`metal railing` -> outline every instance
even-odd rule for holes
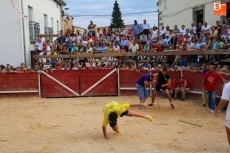
[[[53,34],[53,29],[49,27],[44,27],[44,30],[45,34]],[[47,37],[46,36],[45,41],[50,40],[48,41],[53,42],[53,37]]]
[[[30,42],[31,42],[35,43],[39,37],[40,31],[40,24],[36,22],[32,21],[29,21],[29,28]]]

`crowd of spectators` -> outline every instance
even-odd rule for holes
[[[47,41],[43,42],[41,37],[35,44],[35,54],[40,55],[56,55],[79,54],[93,54],[116,53],[121,53],[130,52],[134,53],[139,52],[164,52],[172,50],[183,51],[197,51],[197,55],[165,56],[154,56],[112,57],[90,58],[80,58],[72,59],[60,58],[62,59],[55,58],[39,59],[36,61],[32,70],[36,70],[41,68],[41,64],[45,65],[44,69],[63,70],[94,69],[116,68],[134,70],[149,69],[159,69],[160,67],[167,66],[169,70],[175,71],[180,70],[197,71],[201,71],[204,63],[208,62],[216,65],[220,72],[227,73],[229,72],[229,67],[225,64],[219,62],[219,59],[228,59],[228,55],[224,55],[219,57],[216,55],[199,55],[199,51],[209,50],[228,49],[230,38],[230,25],[228,20],[226,19],[224,24],[220,25],[218,20],[215,25],[210,25],[206,22],[198,24],[196,27],[194,23],[191,23],[191,27],[186,27],[183,25],[179,28],[176,24],[173,28],[168,26],[162,26],[158,29],[155,25],[152,29],[145,19],[140,25],[135,19],[134,23],[130,29],[125,29],[125,27],[110,29],[97,29],[95,24],[91,20],[87,30],[82,35],[75,31],[69,31],[64,34],[62,30],[59,37],[53,42]],[[18,71],[22,72],[28,70],[28,69],[21,66],[14,68],[8,65],[6,66],[1,66],[1,72],[14,71]]]

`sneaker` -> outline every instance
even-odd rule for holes
[[[143,106],[139,106],[139,109],[143,110],[145,108]]]
[[[174,109],[174,107],[173,103],[169,104],[171,105],[172,109]]]
[[[153,119],[150,115],[145,115],[145,119],[149,120],[150,121],[154,120]]]
[[[214,111],[210,109],[210,113],[214,113]]]
[[[150,103],[150,104],[147,105],[149,106],[154,106],[154,103]]]
[[[220,113],[224,111],[222,109],[217,112]]]
[[[203,107],[206,107],[206,104],[203,104]]]

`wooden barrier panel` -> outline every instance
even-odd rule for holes
[[[81,96],[109,96],[116,95],[118,94],[117,83],[117,76],[116,69],[107,69],[101,70],[97,69],[95,70],[81,70],[80,73],[80,90]]]
[[[53,80],[44,74],[42,74],[41,77],[41,83],[42,93],[42,97],[73,97],[78,96],[72,92],[64,87],[64,86]],[[79,93],[79,83],[80,71],[70,70],[67,70],[63,71],[56,71],[50,72],[47,74],[56,79],[66,86],[72,90],[77,93]]]
[[[128,95],[137,95],[136,84],[136,80],[137,82],[138,78],[145,74],[149,74],[149,71],[145,70],[143,70],[139,72],[132,70],[119,70],[120,78],[120,94],[121,96]]]
[[[38,73],[0,73],[0,92],[3,93],[23,93],[38,92]]]

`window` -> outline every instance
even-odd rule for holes
[[[54,27],[53,23],[54,24],[53,22],[53,18],[51,18],[51,26],[52,30]]]
[[[29,6],[28,7],[28,19],[29,21],[33,21],[33,8]]]
[[[45,13],[44,16],[44,27],[48,27],[48,17]]]
[[[34,18],[33,9],[31,6],[28,6],[28,12],[29,28],[29,33],[30,41],[31,43],[35,43],[37,40],[39,36],[40,32],[40,27],[39,23],[34,22]]]

